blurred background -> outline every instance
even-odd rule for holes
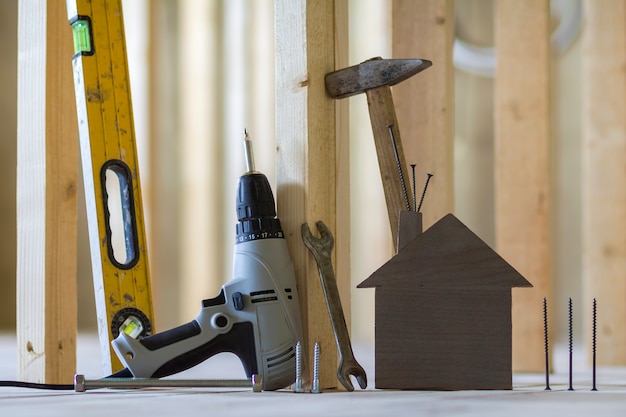
[[[157,329],[164,330],[190,320],[198,313],[201,299],[212,297],[230,277],[235,224],[234,193],[238,177],[245,171],[241,142],[244,126],[253,138],[257,168],[275,184],[274,146],[274,110],[274,17],[273,0],[124,0],[124,9],[136,132],[138,143]],[[567,299],[581,294],[581,181],[580,0],[553,0],[552,97],[552,170],[554,307],[557,340],[565,340]],[[455,93],[455,215],[494,248],[493,125],[493,0],[456,0]],[[351,246],[351,316],[353,341],[372,342],[374,333],[374,289],[356,290],[355,286],[392,256],[391,239],[365,97],[350,98]],[[15,327],[16,226],[15,219],[16,151],[17,1],[1,1],[0,6],[0,158],[0,246],[0,328],[11,332]],[[391,57],[391,0],[349,0],[350,65],[376,56]],[[84,205],[79,199],[78,275],[80,331],[96,332],[96,320]],[[437,193],[436,175],[429,187],[429,193]],[[422,210],[428,212],[428,193]],[[418,190],[425,179],[417,178]],[[404,136],[403,141],[421,140]],[[71,72],[71,56],[66,69]]]

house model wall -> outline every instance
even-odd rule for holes
[[[375,388],[452,390],[469,389],[511,389],[511,287],[532,287],[528,281],[452,214],[448,214],[427,230],[399,248],[397,254],[357,287],[376,287],[375,376]]]

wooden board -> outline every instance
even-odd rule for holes
[[[65,2],[61,0],[50,0],[43,3],[20,1],[18,12],[18,162],[17,185],[17,300],[18,380],[52,383],[70,383],[75,372],[77,311],[76,267],[78,146],[76,114],[71,64],[72,50],[72,36],[66,13]]]
[[[520,1],[504,0],[495,3],[495,46],[497,57],[495,88],[495,200],[496,250],[534,285],[534,289],[513,293],[513,369],[519,371],[541,371],[544,367],[543,334],[541,316],[542,297],[550,297],[551,281],[550,212],[550,180],[549,159],[550,137],[549,84],[549,0]]]
[[[584,300],[575,300],[575,306],[584,310],[584,339],[588,344],[591,339],[591,313],[592,299],[596,296],[598,303],[598,363],[604,365],[626,365],[626,279],[626,240],[623,235],[626,228],[626,105],[626,80],[623,75],[626,64],[626,6],[624,2],[607,2],[586,1],[584,5],[586,15],[582,47],[583,111],[582,178],[583,197],[582,202],[583,230],[582,267]]]
[[[277,184],[276,195],[278,215],[285,231],[291,255],[295,265],[303,320],[305,357],[311,360],[314,342],[319,342],[321,347],[321,384],[323,388],[336,387],[337,353],[315,260],[302,242],[300,232],[301,223],[307,222],[316,235],[315,222],[322,219],[344,248],[340,260],[334,251],[338,271],[344,271],[349,260],[345,254],[345,248],[350,248],[344,228],[341,237],[337,235],[337,224],[342,221],[349,225],[349,219],[337,218],[337,189],[345,190],[346,185],[338,186],[337,166],[342,166],[341,172],[346,172],[347,152],[336,155],[336,103],[325,93],[324,76],[335,69],[335,2],[304,0],[281,0],[275,4],[276,50],[276,178]],[[338,276],[338,286],[342,280],[349,280],[349,276]],[[342,300],[345,309],[349,310],[349,299]],[[340,198],[343,204],[347,195]]]
[[[422,208],[425,229],[454,208],[453,161],[454,115],[454,98],[452,50],[454,35],[454,0],[392,0],[392,38],[393,58],[417,58],[431,60],[434,66],[392,88],[393,92],[399,128],[401,133],[405,156],[407,164],[417,164],[416,177],[418,200],[428,173],[434,174]]]

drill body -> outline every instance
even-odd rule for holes
[[[199,314],[190,323],[138,340],[122,332],[112,343],[118,357],[136,378],[160,378],[188,369],[221,352],[231,352],[238,356],[249,379],[254,374],[262,376],[263,390],[274,390],[283,388],[293,383],[295,378],[295,347],[297,342],[302,340],[301,318],[294,269],[279,220],[276,215],[273,195],[267,177],[249,168],[249,172],[240,177],[237,189],[237,212],[236,241],[233,260],[233,278],[222,287],[216,298],[203,300]]]

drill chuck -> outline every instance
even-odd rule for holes
[[[280,222],[276,215],[274,197],[269,182],[264,174],[254,171],[245,174],[239,178],[237,189],[236,208],[238,222],[236,226],[236,243],[240,243],[257,239],[276,238],[284,238]]]

